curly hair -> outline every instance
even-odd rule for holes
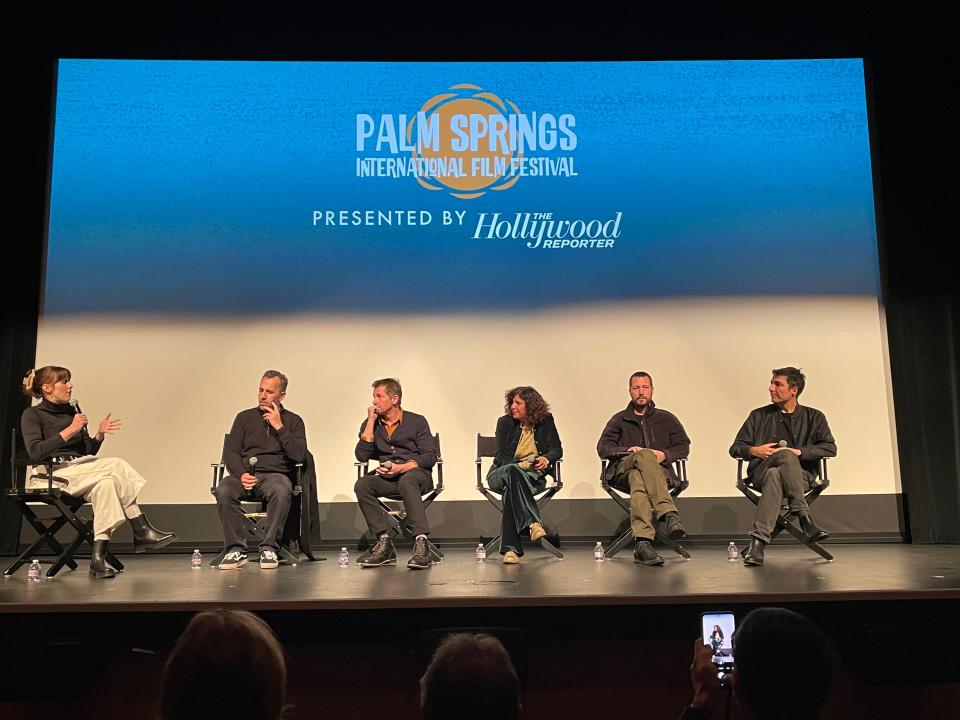
[[[543,421],[546,416],[550,413],[550,406],[540,393],[534,388],[530,386],[520,386],[507,390],[504,397],[505,401],[505,413],[510,414],[511,405],[514,397],[519,395],[526,405],[526,415],[529,421],[535,425]]]

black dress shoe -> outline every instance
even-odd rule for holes
[[[686,531],[679,519],[678,513],[674,512],[670,512],[664,515],[662,519],[665,527],[666,534],[673,540],[678,540],[686,536]]]
[[[129,520],[134,535],[135,553],[142,553],[149,550],[157,550],[166,546],[177,540],[177,534],[173,532],[165,532],[153,527],[145,515],[142,514]]]
[[[651,542],[645,539],[638,539],[634,554],[634,562],[649,566],[660,566],[664,565],[664,560],[654,548]]]
[[[106,558],[108,541],[104,540],[95,540],[93,544],[89,573],[93,577],[99,579],[105,579],[114,578],[116,574],[115,570],[107,563]]]
[[[808,542],[818,542],[828,538],[829,534],[818,527],[813,521],[809,514],[804,514],[799,517],[801,527]]]
[[[754,536],[751,540],[750,545],[743,557],[744,566],[762,566],[764,562],[764,551],[766,543]]]

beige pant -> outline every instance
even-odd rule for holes
[[[668,512],[676,512],[677,508],[673,498],[669,493],[666,471],[661,466],[652,450],[643,449],[621,459],[617,466],[616,473],[617,479],[625,475],[630,489],[630,515],[632,531],[635,538],[653,539],[655,535],[653,523],[655,517],[659,519]]]
[[[107,536],[127,519],[126,509],[135,505],[139,492],[147,481],[123,459],[114,457],[100,458],[80,458],[70,465],[55,467],[53,486],[91,503],[94,515],[94,536]],[[44,487],[48,484],[43,467],[35,467],[27,487]]]

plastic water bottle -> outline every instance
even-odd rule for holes
[[[601,561],[605,559],[605,553],[603,548],[601,542],[598,541],[594,549],[594,560]]]
[[[338,567],[349,567],[349,555],[348,551],[346,547],[341,547],[338,557]]]
[[[486,557],[486,551],[485,546],[480,542],[477,547],[475,552],[475,556],[477,561],[485,561]]]
[[[42,571],[40,563],[37,559],[33,559],[28,568],[27,575],[27,579],[30,581],[40,582],[42,575]]]
[[[728,561],[733,562],[737,561],[739,556],[739,552],[735,542],[731,541],[727,548],[727,557]]]
[[[191,568],[195,570],[202,569],[202,565],[203,561],[202,556],[199,549],[194,549],[191,558]]]

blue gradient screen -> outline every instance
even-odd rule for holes
[[[862,60],[569,63],[364,63],[65,60],[59,61],[44,313],[156,313],[188,315],[323,312],[363,313],[383,309],[386,286],[391,310],[401,312],[483,312],[660,297],[738,295],[877,295],[879,282],[868,128]]]

